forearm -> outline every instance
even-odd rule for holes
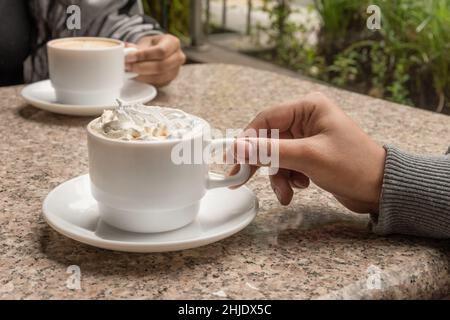
[[[385,147],[387,152],[384,177],[380,201],[379,215],[372,215],[372,228],[374,232],[382,235],[398,233],[437,238],[450,238],[450,156],[442,156],[436,157],[412,155],[390,146]]]

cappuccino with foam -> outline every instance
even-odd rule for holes
[[[82,49],[86,50],[93,49],[113,47],[120,46],[117,42],[105,40],[97,40],[93,39],[87,40],[81,40],[77,39],[73,40],[67,39],[66,40],[60,41],[54,43],[53,46],[57,48],[70,49]]]

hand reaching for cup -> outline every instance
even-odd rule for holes
[[[246,129],[279,129],[280,139],[254,138],[247,137],[239,138],[236,143],[237,150],[246,150],[240,162],[251,159],[251,155],[257,158],[258,151],[262,146],[269,147],[274,143],[278,144],[280,169],[276,175],[271,175],[270,180],[272,188],[281,204],[285,205],[289,204],[293,196],[293,188],[307,188],[310,180],[323,189],[331,193],[345,206],[353,211],[361,213],[378,213],[378,206],[384,172],[385,150],[371,139],[358,125],[330,100],[321,93],[312,93],[297,101],[265,109],[248,125]],[[252,175],[263,164],[259,163],[252,168]],[[231,175],[238,170],[237,166],[232,169]]]
[[[127,47],[136,47],[138,51],[129,53],[126,58],[126,71],[133,72],[140,75],[136,79],[159,87],[167,85],[178,75],[181,65],[183,65],[186,59],[184,53],[182,52],[180,42],[178,38],[169,34],[149,36],[142,37],[136,44],[127,43]]]

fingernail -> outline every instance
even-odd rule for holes
[[[302,180],[298,179],[294,179],[292,182],[295,187],[300,189],[304,189],[308,187],[307,186],[306,183]]]
[[[133,63],[137,61],[137,59],[136,55],[130,54],[129,54],[125,57],[125,61],[128,63]]]
[[[131,69],[131,65],[130,64],[126,64],[125,66],[125,70],[128,71],[132,70]]]

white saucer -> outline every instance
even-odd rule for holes
[[[30,104],[38,108],[48,111],[61,114],[81,116],[96,116],[101,114],[106,109],[111,109],[117,107],[114,105],[109,106],[101,105],[69,105],[58,103],[56,101],[55,92],[49,80],[42,80],[44,81],[35,82],[24,87],[21,92],[22,97]],[[157,91],[154,86],[134,80],[127,80],[122,90],[119,98],[128,103],[145,103],[153,99],[157,95]]]
[[[200,211],[195,221],[187,226],[170,232],[142,234],[123,231],[110,226],[99,219],[97,204],[91,195],[89,175],[82,175],[61,184],[51,191],[46,198],[43,205],[44,218],[50,226],[63,235],[86,244],[106,249],[133,252],[160,252],[180,250],[198,247],[215,242],[230,236],[246,227],[254,218],[258,209],[258,202],[253,192],[245,186],[235,190],[224,188],[213,189],[208,192],[201,201]]]

